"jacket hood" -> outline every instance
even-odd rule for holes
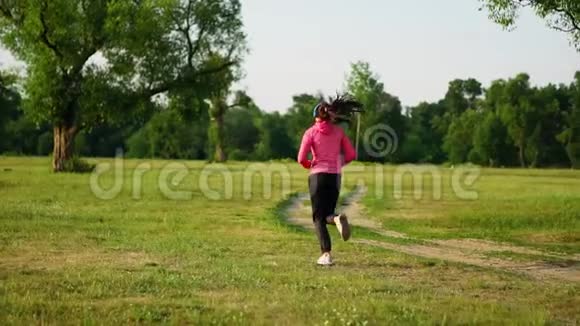
[[[315,129],[323,134],[328,134],[332,131],[333,127],[333,125],[331,122],[327,121],[316,121],[314,127],[315,125]]]

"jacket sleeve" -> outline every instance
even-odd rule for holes
[[[344,155],[344,163],[345,165],[356,159],[356,153],[347,135],[343,132],[343,134],[341,140],[341,148]]]
[[[301,143],[298,155],[298,163],[300,163],[304,168],[309,169],[311,166],[311,162],[312,161],[308,160],[308,155],[311,151],[312,147],[312,138],[308,129],[304,134]]]

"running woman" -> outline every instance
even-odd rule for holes
[[[308,181],[311,201],[313,219],[322,254],[316,263],[320,265],[332,265],[331,248],[331,240],[326,224],[335,224],[343,240],[347,242],[351,233],[349,224],[345,214],[335,214],[336,207],[341,185],[341,168],[355,159],[356,153],[348,137],[340,127],[332,123],[332,114],[329,110],[330,106],[327,102],[322,102],[314,108],[315,123],[304,133],[298,155],[298,161],[304,168],[309,169],[310,173]],[[308,159],[308,153],[312,153],[312,160]]]

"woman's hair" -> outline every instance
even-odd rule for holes
[[[355,112],[363,112],[363,105],[359,102],[353,97],[349,94],[342,94],[344,95],[337,94],[335,99],[331,97],[328,112],[329,110],[331,116],[334,123],[349,122],[353,116]]]
[[[336,98],[330,98],[329,103],[323,100],[315,107],[313,115],[316,118],[326,121],[331,121],[334,123],[349,122],[355,112],[362,112],[362,104],[348,94],[341,95],[337,94]]]

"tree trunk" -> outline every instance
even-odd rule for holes
[[[215,118],[216,124],[217,131],[216,129],[215,149],[214,160],[217,162],[225,162],[227,158],[224,149],[224,119],[223,114],[219,113]]]
[[[54,172],[65,172],[67,168],[66,162],[72,158],[73,152],[74,138],[76,134],[76,128],[73,126],[68,126],[61,124],[55,125],[53,130],[54,134],[53,157],[52,166]]]

